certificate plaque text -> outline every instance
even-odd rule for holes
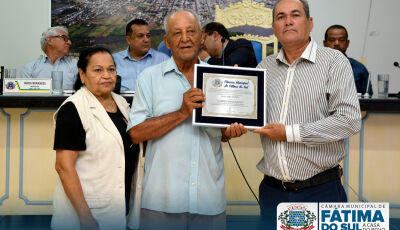
[[[203,126],[226,127],[235,122],[241,123],[247,128],[251,129],[260,127],[265,124],[265,99],[264,95],[265,79],[265,70],[261,69],[234,67],[203,65],[195,65],[195,72],[194,87],[201,89],[205,95],[205,100],[202,108],[193,110],[193,125]]]

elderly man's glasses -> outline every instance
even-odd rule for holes
[[[71,39],[67,36],[65,35],[56,35],[54,36],[50,36],[53,38],[61,38],[66,42],[67,42]]]

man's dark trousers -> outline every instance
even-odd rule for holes
[[[303,189],[296,191],[288,191],[283,188],[279,188],[275,185],[271,184],[265,180],[262,181],[259,188],[259,193],[261,213],[261,219],[259,229],[268,230],[275,230],[277,225],[277,207],[279,203],[284,202],[299,202],[297,203],[306,202],[347,202],[347,197],[340,179],[339,179],[313,187]]]

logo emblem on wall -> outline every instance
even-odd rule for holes
[[[318,220],[317,219],[316,213],[318,213],[317,205],[313,204],[309,204],[305,203],[300,204],[280,203],[277,208],[278,214],[277,219],[278,229],[289,230],[294,230],[298,229],[305,230],[310,230],[315,228],[314,221]]]
[[[6,87],[6,89],[11,89],[11,90],[15,88],[16,84],[13,82],[7,82]]]

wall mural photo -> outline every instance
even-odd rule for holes
[[[175,0],[171,1],[163,0],[51,0],[51,22],[52,26],[62,25],[68,28],[73,43],[70,50],[70,56],[79,56],[79,50],[89,46],[99,45],[104,46],[115,52],[126,49],[127,45],[125,39],[125,28],[127,23],[132,19],[139,18],[146,20],[150,25],[152,37],[152,47],[156,48],[161,41],[164,34],[163,23],[164,17],[170,12],[177,9],[190,9],[198,14],[203,25],[214,20],[215,5],[219,5],[222,8],[228,7],[229,4],[238,2],[238,0]],[[276,0],[253,0],[253,2],[263,3],[267,7],[271,9]]]

